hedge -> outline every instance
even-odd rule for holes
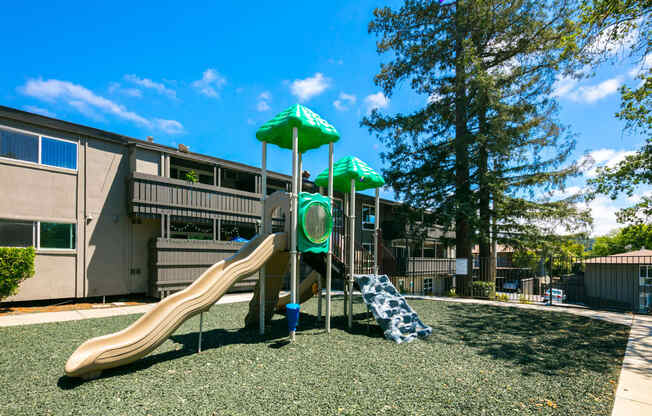
[[[16,294],[22,281],[34,275],[34,267],[35,249],[32,247],[23,248],[7,247],[0,247],[0,300]]]
[[[473,289],[473,297],[478,297],[492,299],[495,297],[495,283],[491,282],[479,281],[473,281],[472,285]]]

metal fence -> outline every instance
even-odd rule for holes
[[[471,279],[455,281],[455,259],[447,259],[412,257],[394,257],[383,252],[379,265],[380,273],[388,275],[395,286],[404,294],[444,296],[466,296],[511,302],[549,304],[629,311],[636,313],[652,313],[652,256],[630,256],[622,255],[582,258],[567,258],[551,257],[537,260],[525,267],[507,264],[496,267],[495,258],[474,258]],[[356,272],[367,272],[368,259],[363,251],[356,259]]]

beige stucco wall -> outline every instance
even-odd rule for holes
[[[99,296],[129,293],[131,288],[128,265],[130,220],[127,216],[126,181],[129,171],[126,146],[97,140],[89,140],[86,149],[86,185],[86,213],[87,217],[85,235],[87,245],[85,250],[86,274],[84,282],[84,296]]]
[[[161,159],[160,152],[152,151],[140,148],[136,148],[134,152],[135,162],[135,170],[140,173],[155,175],[162,175],[160,164],[161,164]]]
[[[15,301],[39,300],[65,298],[74,297],[75,293],[76,256],[74,252],[60,253],[46,253],[40,252],[36,255],[35,262],[35,275],[25,280],[19,288],[18,294],[3,300],[8,302]]]
[[[65,170],[6,160],[0,160],[0,187],[3,196],[0,200],[0,218],[33,220],[38,219],[43,220],[66,221],[75,222],[76,210],[77,174],[73,172],[66,172]]]

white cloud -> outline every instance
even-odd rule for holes
[[[337,59],[329,58],[328,61],[329,64],[334,64],[341,65],[343,64],[343,60],[341,59]]]
[[[127,81],[148,89],[153,89],[158,93],[166,96],[172,99],[177,99],[176,91],[171,89],[167,88],[164,84],[155,82],[150,79],[146,78],[140,78],[134,74],[128,74],[123,77]]]
[[[258,99],[257,106],[257,110],[260,112],[268,111],[270,109],[269,102],[271,99],[271,93],[268,91],[263,91],[263,92],[259,94]]]
[[[431,93],[426,99],[427,104],[432,104],[439,101],[443,98],[443,96],[437,93]]]
[[[553,89],[552,94],[555,97],[561,97],[565,96],[569,93],[575,88],[578,83],[578,81],[572,78],[560,76],[557,76],[555,81],[553,85]]]
[[[25,105],[23,108],[24,110],[32,113],[39,114],[44,116],[53,118],[56,117],[56,114],[48,110],[41,107],[30,105]]]
[[[581,164],[587,161],[592,162],[588,164],[589,168],[585,171],[585,175],[590,178],[594,178],[597,174],[597,168],[606,166],[609,167],[614,167],[626,157],[635,153],[636,152],[621,150],[604,148],[602,149],[595,150],[580,158],[579,163]]]
[[[638,29],[628,31],[626,35],[621,39],[619,39],[619,35],[614,37],[614,34],[618,34],[617,26],[615,24],[609,28],[605,29],[594,41],[592,45],[589,46],[588,51],[591,53],[606,53],[610,55],[615,55],[621,53],[628,52],[635,43],[638,37]]]
[[[588,206],[591,210],[592,217],[594,222],[592,235],[597,236],[604,235],[617,228],[623,227],[617,221],[616,213],[621,208],[617,206],[616,202],[605,196],[599,196],[591,202]]]
[[[113,82],[109,84],[108,90],[110,94],[120,93],[121,94],[136,98],[142,98],[142,91],[136,88],[123,88],[121,84],[116,82]]]
[[[200,94],[202,94],[212,98],[219,98],[219,92],[223,87],[226,83],[226,79],[218,73],[215,69],[210,68],[204,71],[201,79],[193,82],[192,86],[198,90]]]
[[[290,90],[292,94],[298,98],[300,102],[304,102],[324,92],[329,87],[331,82],[329,78],[324,77],[323,73],[316,73],[313,77],[309,77],[304,79],[295,79],[290,85]]]
[[[578,86],[578,81],[572,78],[564,77],[558,77],[553,85],[552,95],[556,97],[563,97],[576,102],[588,103],[592,103],[602,99],[618,91],[623,82],[623,76],[608,79],[598,84],[590,86]]]
[[[375,109],[381,109],[386,108],[389,104],[389,99],[381,92],[377,92],[377,93],[366,96],[364,100],[368,113]]]
[[[628,73],[630,77],[635,78],[649,69],[652,68],[652,53],[650,53],[645,56],[642,62],[631,69]]]
[[[154,119],[154,123],[157,128],[162,131],[169,134],[174,135],[183,133],[184,131],[182,124],[175,120],[160,119],[156,118],[158,119]]]
[[[622,84],[623,80],[624,79],[620,76],[603,81],[597,85],[589,86],[582,86],[567,95],[572,100],[578,102],[592,103],[617,92]]]
[[[102,119],[104,114],[109,114],[144,127],[158,129],[173,134],[183,132],[183,126],[179,122],[172,120],[155,119],[150,120],[128,109],[124,106],[106,98],[98,95],[83,86],[66,81],[52,79],[46,80],[40,79],[29,79],[24,86],[17,88],[22,94],[52,103],[65,103],[86,116],[96,119]]]
[[[348,94],[341,92],[339,95],[338,99],[333,102],[335,108],[340,111],[346,111],[349,109],[348,105],[355,104],[357,100],[356,96],[352,94]]]

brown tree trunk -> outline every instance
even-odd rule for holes
[[[469,144],[469,135],[467,129],[467,109],[466,76],[463,53],[464,47],[463,42],[466,36],[466,30],[463,23],[464,15],[464,8],[460,8],[460,0],[456,9],[456,27],[457,33],[455,45],[455,164],[456,185],[455,190],[456,217],[455,221],[456,243],[456,257],[467,259],[467,275],[456,275],[456,287],[460,295],[470,295],[470,276],[472,272],[471,229],[469,217],[472,213],[472,195],[470,189],[469,160],[468,154]]]

